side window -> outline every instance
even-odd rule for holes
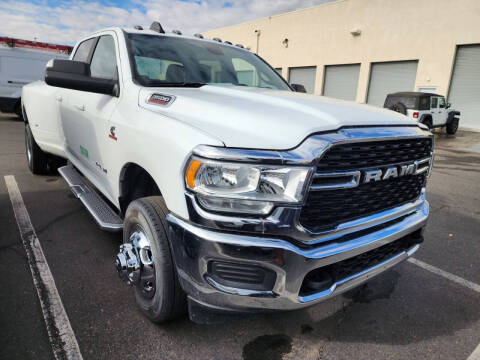
[[[113,37],[109,35],[105,35],[100,37],[93,55],[90,67],[91,75],[93,77],[109,79],[113,79],[116,75],[116,58],[115,43]]]
[[[431,108],[433,109],[438,107],[438,97],[433,97],[432,95],[431,100]]]
[[[96,39],[97,38],[92,38],[82,42],[77,48],[72,60],[84,62],[88,62],[88,57],[90,53],[92,47]]]
[[[446,102],[445,103],[445,98],[443,97],[439,97],[439,107],[441,108],[445,108]]]
[[[429,98],[427,97],[420,97],[419,106],[419,110],[428,110],[429,108]]]
[[[256,73],[256,69],[253,65],[246,61],[242,59],[238,58],[233,58],[232,63],[238,79],[238,83],[249,86],[257,86],[257,82],[258,84]]]

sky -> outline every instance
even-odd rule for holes
[[[178,28],[185,34],[192,34],[286,12],[313,6],[332,0],[144,0],[121,0],[117,1],[109,0],[74,0],[70,1],[58,0],[0,0],[0,35],[39,41],[73,45],[78,39],[96,30],[113,26],[131,27],[135,25],[141,25],[147,29],[153,20],[159,21],[167,32]]]

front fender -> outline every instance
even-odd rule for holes
[[[162,195],[169,210],[187,220],[188,215],[184,192],[184,167],[194,147],[201,144],[205,144],[217,146],[224,146],[221,141],[185,123],[139,107],[124,109],[120,105],[112,118],[111,124],[115,127],[117,140],[111,143],[115,148],[110,151],[109,159],[114,165],[111,181],[116,181],[116,186],[111,187],[119,192],[114,195],[118,198],[120,191],[120,181],[121,171],[126,163],[135,163],[149,173],[156,183]]]

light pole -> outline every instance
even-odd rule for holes
[[[254,31],[257,37],[256,44],[256,52],[258,55],[259,49],[259,38],[261,34],[261,31],[257,29],[257,30]]]

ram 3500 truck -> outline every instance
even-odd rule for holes
[[[418,250],[430,208],[425,198],[426,181],[432,164],[433,138],[425,126],[389,110],[296,92],[263,59],[239,46],[177,33],[165,34],[157,23],[149,29],[108,29],[93,34],[77,43],[70,60],[54,60],[47,65],[45,80],[23,87],[23,105],[28,166],[35,175],[57,169],[102,229],[123,232],[123,242],[115,261],[120,278],[132,287],[138,305],[153,322],[163,322],[189,310],[191,320],[201,322],[217,313],[227,314],[303,308],[344,292],[403,261]]]

